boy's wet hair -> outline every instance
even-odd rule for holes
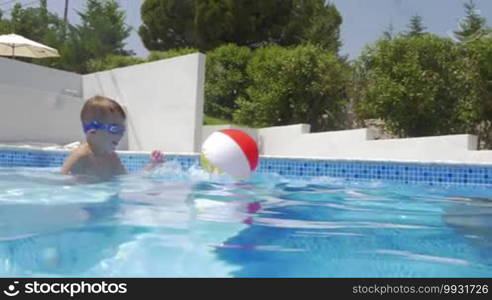
[[[115,100],[102,96],[97,95],[87,100],[84,105],[81,111],[81,115],[80,115],[82,123],[88,123],[86,122],[96,121],[105,122],[106,118],[114,113],[118,113],[126,120],[126,115],[123,109]]]

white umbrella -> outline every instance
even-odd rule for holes
[[[59,52],[55,49],[33,41],[16,34],[7,34],[5,35],[0,35],[0,56],[20,57],[41,58],[55,57],[59,57]]]

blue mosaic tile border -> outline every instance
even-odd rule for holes
[[[397,162],[338,160],[303,159],[271,158],[262,157],[256,172],[261,173],[276,173],[283,176],[300,178],[319,177],[326,177],[341,178],[351,181],[376,180],[389,181],[410,184],[424,183],[430,185],[477,185],[492,186],[492,164],[483,165],[451,164],[443,164],[439,163],[433,164]],[[60,167],[68,155],[68,151],[52,151],[0,149],[0,167]],[[119,153],[121,160],[131,173],[145,167],[149,160],[149,154],[133,153]],[[199,155],[166,155],[166,161],[177,161],[185,170],[194,165],[200,165]]]
[[[445,164],[437,163],[433,164],[417,163],[395,162],[361,161],[337,160],[287,159],[263,158],[257,171],[263,173],[276,173],[283,176],[306,177],[327,177],[342,178],[355,181],[370,180],[395,181],[400,183],[409,184],[423,183],[431,185],[492,185],[492,165]]]
[[[6,150],[0,149],[0,167],[57,167],[62,165],[69,153],[59,151],[55,152],[47,151],[25,150]]]
[[[6,150],[0,149],[0,167],[61,167],[64,161],[69,155],[69,151],[50,151],[28,150]],[[119,153],[120,158],[127,169],[131,172],[137,171],[145,167],[149,161],[149,154],[135,154]],[[178,161],[185,170],[195,164],[199,164],[198,156],[194,156],[190,155],[186,156],[180,155],[166,155],[166,160],[171,161]]]
[[[143,168],[148,164],[150,155],[146,154],[119,154],[120,158],[122,162],[128,170],[130,172],[134,172],[139,170]],[[184,170],[189,169],[191,166],[200,164],[198,155],[165,155],[166,161],[175,161],[179,163]]]

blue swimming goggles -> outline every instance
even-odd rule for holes
[[[125,131],[125,126],[117,124],[106,124],[96,121],[92,121],[92,122],[84,124],[83,127],[84,133],[87,133],[88,131],[93,129],[98,130],[103,130],[113,134],[116,134],[123,135]]]

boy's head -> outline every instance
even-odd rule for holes
[[[97,121],[107,123],[107,121],[111,121],[114,117],[120,117],[123,121],[126,119],[126,115],[124,111],[120,105],[116,101],[106,97],[100,96],[94,96],[86,101],[81,111],[81,120],[83,124],[85,124],[93,121]]]
[[[81,121],[89,144],[93,149],[93,150],[102,154],[104,153],[113,152],[124,134],[126,115],[121,106],[115,101],[106,97],[100,96],[95,96],[86,101],[81,111]]]

